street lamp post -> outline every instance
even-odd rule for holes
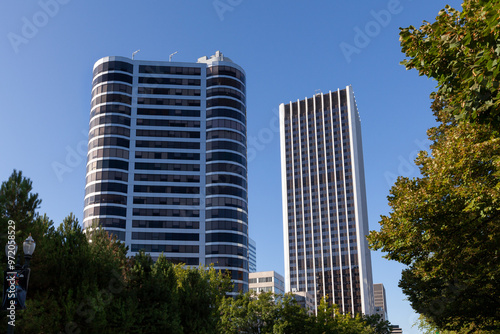
[[[30,261],[32,257],[32,255],[36,247],[36,244],[34,240],[30,234],[23,244],[23,249],[25,256],[25,262],[24,266],[25,268],[29,268]]]
[[[7,333],[14,333],[15,310],[26,308],[25,303],[29,280],[30,272],[29,266],[36,244],[30,233],[27,239],[23,243],[23,248],[25,261],[23,266],[21,267],[16,258],[18,247],[15,242],[8,242],[5,248],[5,252],[8,260],[7,268],[4,274],[4,295],[2,305],[2,309],[6,310],[9,312],[7,316],[9,320],[8,321]]]

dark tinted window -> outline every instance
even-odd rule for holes
[[[102,183],[98,183],[90,185],[86,187],[86,195],[95,192],[105,192],[107,191],[112,192],[116,192],[127,193],[127,186],[126,184],[110,182],[100,182]]]
[[[98,96],[92,100],[92,104],[91,107],[93,107],[99,104],[106,103],[110,103],[114,102],[118,103],[131,104],[131,97],[126,95],[118,94],[106,94]]]
[[[138,129],[135,134],[139,137],[161,137],[182,138],[200,138],[200,132],[196,131],[182,131],[162,130],[144,130]]]
[[[109,84],[105,84],[98,86],[94,89],[92,93],[92,97],[99,94],[103,93],[112,92],[121,92],[129,94],[132,94],[132,87],[128,85],[124,84],[115,83],[111,83]]]
[[[211,108],[213,109],[207,109],[206,113],[207,115],[207,119],[215,117],[226,117],[236,119],[240,121],[244,124],[246,124],[246,118],[244,114],[240,112],[233,109],[215,108],[217,109]]]
[[[244,178],[232,175],[224,174],[213,174],[211,175],[207,175],[206,178],[206,183],[208,184],[225,183],[236,185],[238,185],[244,188],[248,187],[247,186],[247,182]]]
[[[164,148],[187,149],[199,149],[200,147],[200,143],[198,142],[191,142],[169,141],[155,141],[137,140],[136,143],[136,147],[160,148]]]
[[[165,74],[188,75],[201,75],[201,67],[189,67],[163,66],[155,65],[157,66],[151,65],[139,65],[139,73],[158,74]]]
[[[188,89],[170,88],[166,88],[146,87],[138,87],[138,94],[164,95],[170,95],[193,96],[200,96],[202,92],[198,89]]]
[[[130,75],[125,74],[121,73],[106,73],[96,77],[93,81],[93,86],[94,86],[102,82],[113,81],[125,82],[126,83],[132,84],[134,78]]]
[[[207,99],[207,108],[214,107],[231,107],[236,109],[239,110],[245,114],[246,114],[246,109],[243,103],[239,102],[239,101],[226,98],[210,98],[212,99]]]
[[[207,68],[207,77],[217,75],[222,75],[231,76],[236,78],[240,80],[244,83],[245,81],[245,75],[239,70],[233,67],[227,66],[213,66]]]
[[[139,126],[158,126],[181,127],[192,127],[199,128],[200,126],[200,121],[194,120],[183,120],[161,119],[137,119],[136,124]]]
[[[105,105],[102,105],[97,107],[93,109],[90,115],[90,119],[97,115],[107,113],[119,113],[129,115],[131,114],[131,107],[122,105],[114,104],[109,104]]]
[[[99,65],[95,68],[93,72],[93,76],[101,72],[110,71],[121,71],[131,73],[133,73],[133,65],[129,63],[120,61],[108,61],[110,62],[105,62]]]
[[[243,189],[231,186],[208,186],[207,184],[206,191],[206,195],[230,195],[240,197],[246,200],[247,198],[247,192]]]
[[[132,240],[158,240],[189,241],[199,241],[199,233],[170,233],[148,232],[132,232]]]
[[[210,209],[206,211],[206,217],[207,219],[214,218],[221,218],[234,219],[241,220],[247,222],[248,220],[247,214],[243,212],[231,209]]]
[[[184,194],[199,194],[199,187],[193,187],[171,186],[163,186],[141,185],[135,185],[134,188],[134,192],[153,193],[166,193],[171,194],[169,193]]]
[[[177,253],[199,253],[199,245],[155,245],[135,244],[131,244],[131,251],[138,252],[136,251],[142,250],[146,252],[156,252]]]
[[[126,217],[126,208],[121,207],[107,206],[95,206],[97,207],[90,208],[84,211],[84,218],[92,216],[107,215]]]
[[[139,77],[139,83],[144,84],[165,85],[181,85],[196,86],[200,86],[201,84],[201,80],[197,79],[187,79],[173,78],[151,77]]]
[[[106,124],[110,124],[121,125],[130,126],[131,122],[129,117],[125,116],[117,115],[104,115],[95,118],[90,122],[89,127],[91,129],[97,125]]]
[[[135,169],[138,170],[159,170],[182,171],[200,171],[200,165],[198,164],[190,164],[168,163],[137,163],[136,161],[135,165]]]
[[[193,117],[200,117],[200,110],[192,110],[170,109],[162,109],[142,108],[138,108],[137,110],[137,114],[140,115],[164,116],[172,116]]]
[[[199,221],[188,221],[184,219],[180,221],[173,221],[169,220],[167,221],[159,220],[161,221],[153,220],[132,220],[132,227],[153,228],[168,228],[191,229],[199,229]]]
[[[235,173],[241,175],[245,177],[247,176],[246,168],[239,165],[237,165],[229,163],[211,163],[207,164],[206,169],[207,173],[210,172],[226,172]]]
[[[239,234],[227,233],[207,233],[206,236],[206,242],[221,242],[238,243],[246,245],[248,244],[247,237]]]
[[[90,142],[88,148],[90,150],[96,147],[109,146],[117,146],[122,147],[129,148],[129,140],[127,139],[116,137],[100,137],[102,138],[95,139]]]
[[[211,152],[206,154],[206,160],[207,162],[214,161],[231,161],[239,163],[243,165],[244,166],[246,166],[246,159],[241,155],[236,153],[226,152],[221,152],[215,151],[217,152]]]
[[[242,91],[245,92],[245,85],[235,79],[223,77],[218,77],[214,78],[208,78],[207,81],[207,88],[214,86],[228,86],[233,87]]]
[[[241,222],[232,221],[216,220],[218,221],[207,221],[206,224],[206,230],[226,230],[243,232],[243,233],[247,234],[248,230],[248,226],[245,224]]]

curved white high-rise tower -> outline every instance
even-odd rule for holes
[[[172,261],[192,265],[214,264],[217,269],[230,271],[236,291],[248,291],[248,211],[247,188],[246,91],[244,70],[218,51],[214,56],[200,58],[197,63],[134,60],[122,57],[106,57],[97,61],[94,66],[85,197],[84,226],[89,227],[94,221],[124,241],[132,254],[144,250],[156,258],[161,252]]]

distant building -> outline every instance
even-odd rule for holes
[[[389,326],[391,327],[391,333],[394,334],[403,334],[403,332],[401,328],[397,325],[393,325]]]
[[[249,238],[249,272],[252,273],[257,271],[257,266],[256,247],[256,243],[253,239]]]
[[[310,293],[305,291],[300,291],[302,292],[292,292],[299,305],[303,308],[307,310],[309,314],[313,314],[315,311],[315,300],[314,296]]]
[[[315,296],[315,308],[325,296],[329,296],[329,302],[337,304],[341,313],[354,313],[373,314],[374,310],[371,256],[366,237],[369,232],[368,223],[360,120],[352,87],[343,89],[280,105],[280,128],[282,191],[286,291],[307,291]]]
[[[386,296],[385,289],[382,283],[378,283],[373,285],[374,297],[375,313],[381,315],[383,319],[384,320],[388,320]]]
[[[257,294],[263,292],[272,292],[278,294],[284,294],[284,277],[274,271],[266,271],[260,272],[249,273],[249,291],[255,291]]]

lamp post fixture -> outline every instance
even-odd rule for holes
[[[29,280],[30,272],[29,266],[36,244],[30,233],[27,239],[23,243],[23,248],[25,261],[23,266],[21,267],[16,258],[18,247],[14,240],[10,240],[5,247],[5,251],[7,258],[7,267],[4,273],[4,283],[2,309],[7,311],[8,324],[7,333],[14,333],[15,319],[15,311],[26,308],[25,303]]]
[[[32,255],[36,247],[36,244],[30,233],[27,239],[23,242],[23,249],[25,256],[25,262],[24,266],[25,268],[29,268],[30,261],[32,257]]]

